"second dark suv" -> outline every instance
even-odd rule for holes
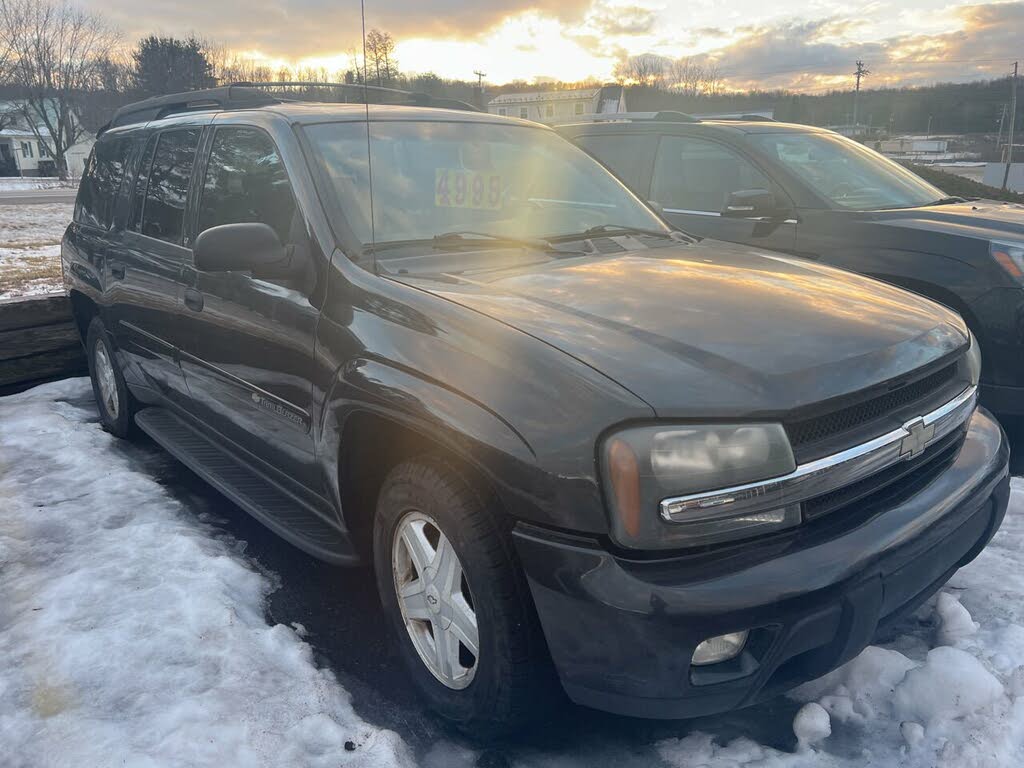
[[[137,427],[293,545],[332,563],[372,562],[386,620],[412,682],[441,715],[478,734],[516,727],[557,700],[558,682],[572,700],[608,711],[652,717],[680,717],[746,706],[830,670],[868,644],[877,626],[921,602],[984,547],[1002,520],[1008,498],[1007,445],[999,425],[976,403],[980,351],[956,314],[928,300],[857,275],[746,247],[694,240],[671,230],[602,166],[545,127],[490,115],[416,107],[296,104],[237,88],[158,99],[123,109],[96,143],[62,247],[65,280],[86,347],[102,424],[120,437]]]
[[[635,116],[610,114],[605,121],[562,126],[557,130],[607,165],[642,198],[657,206],[666,220],[689,233],[797,255],[864,274],[904,287],[953,308],[964,318],[983,350],[982,402],[1000,414],[1024,414],[1024,209],[1022,205],[951,197],[892,161],[858,143],[825,129],[761,120],[697,120],[676,112]]]

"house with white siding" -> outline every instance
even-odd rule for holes
[[[587,115],[626,111],[624,89],[620,86],[606,86],[597,88],[502,94],[488,102],[488,113],[519,118],[550,125],[567,123]]]
[[[55,160],[49,150],[48,134],[44,126],[36,125],[34,130],[25,117],[20,104],[8,101],[0,103],[0,115],[6,125],[0,131],[0,176],[6,177],[19,176],[41,176],[46,177],[58,175]],[[65,156],[69,174],[74,177],[81,176],[89,153],[94,142],[94,137],[86,133],[78,143],[68,149]]]

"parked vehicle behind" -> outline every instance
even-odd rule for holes
[[[670,223],[694,234],[794,254],[875,277],[929,297],[956,310],[966,321],[983,350],[982,402],[1000,414],[1024,414],[1024,205],[951,197],[903,167],[859,143],[823,129],[756,119],[699,120],[677,113],[660,113],[558,127],[559,132],[606,164],[643,199],[655,205]]]
[[[977,401],[980,351],[959,316],[929,300],[848,272],[744,246],[693,239],[673,231],[598,163],[545,127],[492,115],[428,108],[281,103],[256,91],[230,88],[153,100],[124,108],[97,141],[62,248],[65,279],[86,347],[102,424],[122,438],[138,427],[260,521],[306,552],[335,564],[373,563],[386,621],[413,683],[440,715],[480,735],[518,727],[558,700],[556,680],[574,702],[629,715],[670,718],[724,711],[765,699],[837,666],[864,648],[880,624],[919,604],[984,547],[1001,522],[1009,496],[1005,434]]]

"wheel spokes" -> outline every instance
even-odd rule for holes
[[[397,598],[408,633],[420,657],[433,674],[448,687],[458,689],[466,687],[473,679],[479,653],[479,633],[475,611],[458,553],[434,520],[419,512],[410,512],[398,525],[394,542],[393,568]]]

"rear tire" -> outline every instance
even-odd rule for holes
[[[120,438],[128,438],[134,427],[133,417],[138,408],[137,404],[128,389],[125,380],[118,364],[113,345],[101,320],[97,317],[91,321],[86,337],[86,348],[90,377],[103,429]]]
[[[528,589],[513,552],[511,538],[502,517],[495,513],[495,503],[445,462],[430,457],[397,465],[385,479],[379,498],[374,528],[374,561],[377,583],[392,638],[416,688],[437,713],[473,737],[487,738],[510,733],[541,716],[551,703],[561,697]],[[460,641],[450,664],[437,663],[437,649],[451,648],[450,637]],[[442,574],[461,570],[459,584],[448,584]],[[420,547],[418,566],[408,554],[411,547]],[[453,569],[446,570],[450,554],[457,556]],[[419,544],[408,544],[416,532]],[[472,640],[476,640],[477,654],[472,654]]]

